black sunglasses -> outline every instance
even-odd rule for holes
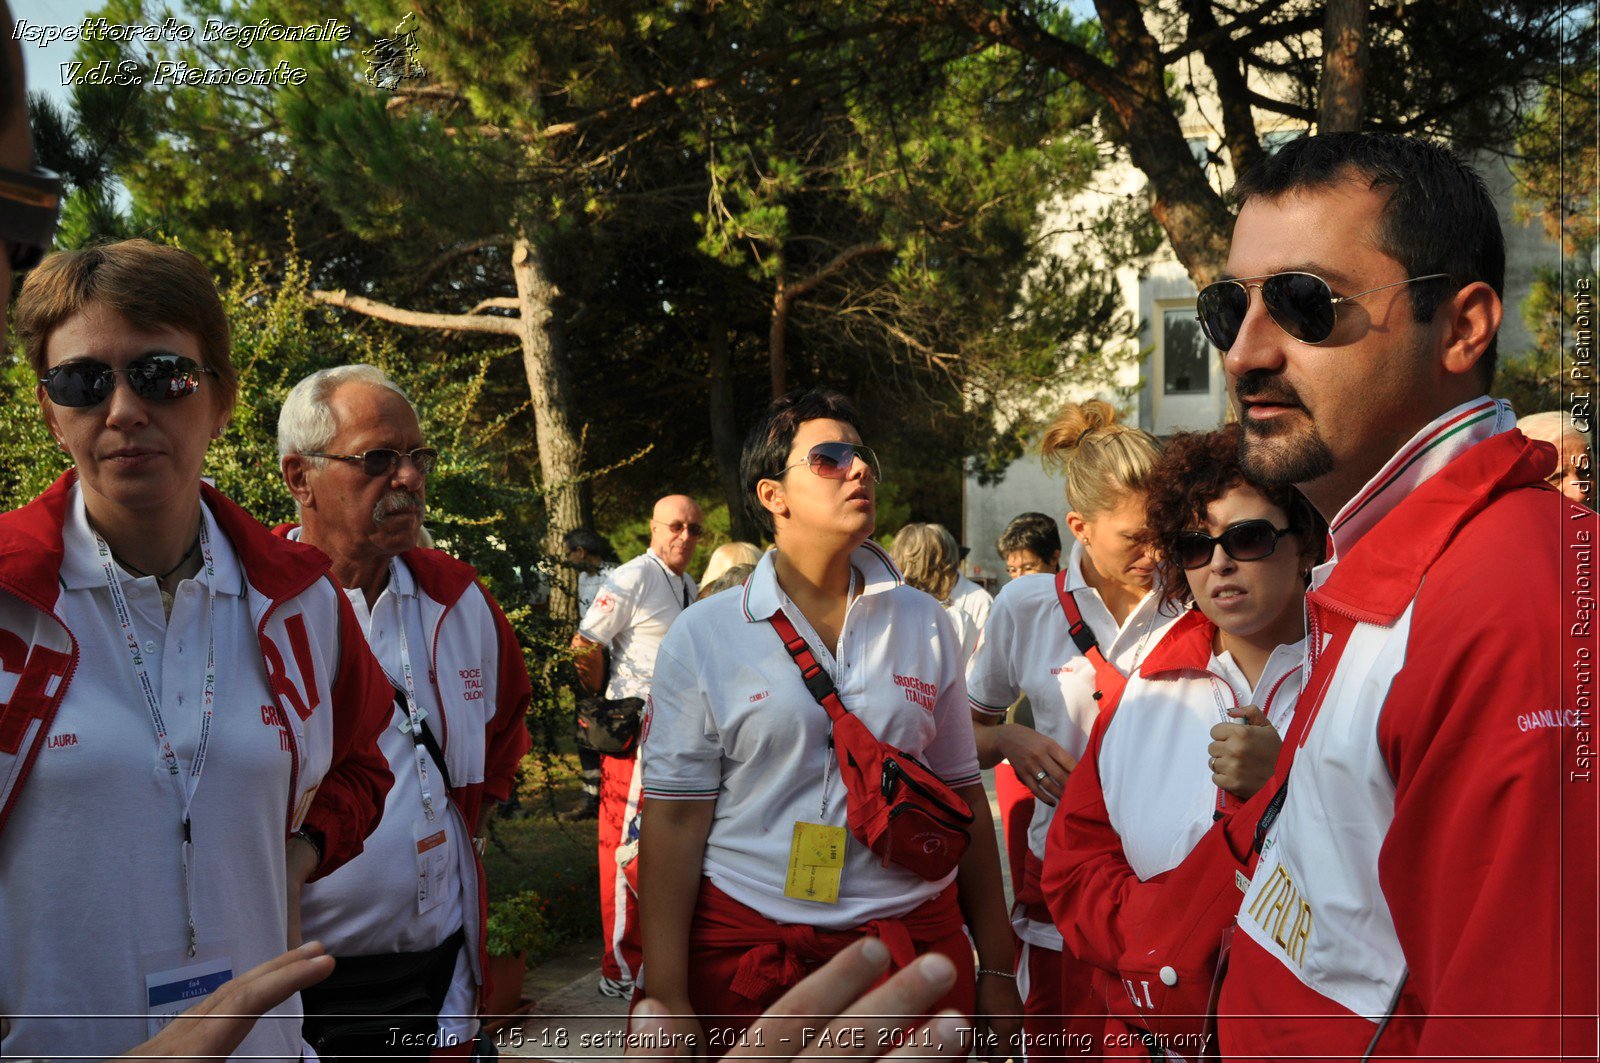
[[[217,371],[201,366],[189,358],[174,353],[154,352],[135,359],[127,367],[118,369],[94,359],[81,359],[59,364],[39,378],[46,394],[58,406],[84,408],[96,406],[111,396],[117,375],[124,375],[135,394],[143,400],[154,402],[171,402],[193,395],[198,389],[201,375],[218,376]]]
[[[841,480],[847,479],[855,457],[860,456],[866,465],[873,481],[882,483],[881,471],[875,454],[868,446],[842,441],[832,441],[815,444],[808,452],[806,458],[783,468],[778,475],[782,475],[790,469],[804,465],[808,466],[813,474],[823,478]]]
[[[1284,272],[1262,277],[1218,281],[1203,288],[1197,297],[1197,317],[1209,341],[1220,351],[1229,351],[1235,342],[1249,309],[1251,288],[1260,288],[1263,302],[1271,319],[1290,336],[1309,344],[1321,344],[1333,334],[1338,306],[1377,291],[1417,282],[1449,277],[1442,273],[1420,276],[1375,287],[1349,296],[1335,297],[1328,282],[1308,272]]]
[[[63,180],[52,171],[36,166],[27,172],[0,168],[0,240],[4,241],[7,259],[13,271],[22,272],[35,266],[53,244],[59,216],[63,187]]]
[[[1227,555],[1235,561],[1253,561],[1265,559],[1274,553],[1279,539],[1293,532],[1291,528],[1278,529],[1267,519],[1252,519],[1233,524],[1216,537],[1195,531],[1182,532],[1176,539],[1174,558],[1186,570],[1198,569],[1210,563],[1216,545],[1220,544]]]
[[[436,467],[439,456],[437,449],[420,447],[407,451],[384,448],[371,449],[357,455],[322,452],[302,452],[305,457],[325,458],[358,465],[368,477],[383,477],[392,474],[403,459],[409,458],[421,476],[426,476]]]

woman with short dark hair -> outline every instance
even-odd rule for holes
[[[794,392],[774,402],[746,440],[742,462],[747,508],[775,543],[740,590],[697,603],[673,624],[658,654],[642,754],[644,777],[640,867],[645,991],[681,1018],[679,1030],[707,1037],[707,1054],[718,1057],[759,1013],[811,969],[863,934],[881,937],[900,967],[925,950],[943,952],[965,973],[942,1003],[991,1024],[1004,1043],[1016,1029],[1020,1007],[1010,969],[1013,940],[1006,916],[993,829],[975,757],[956,634],[938,602],[904,585],[894,565],[870,539],[876,519],[877,458],[862,442],[855,408],[835,391]],[[845,830],[850,801],[832,746],[830,718],[796,665],[804,652],[826,671],[846,709],[882,741],[916,756],[972,807],[971,843],[956,870],[932,880],[876,856]],[[786,649],[785,621],[799,641]]]

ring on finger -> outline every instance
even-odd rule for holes
[[[1216,772],[1217,764],[1217,760],[1214,756],[1209,759],[1209,764],[1210,770],[1214,773]]]
[[[1046,770],[1041,770],[1035,773],[1035,777],[1036,781],[1042,782],[1048,778],[1049,778],[1049,774]]]

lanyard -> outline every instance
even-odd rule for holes
[[[199,531],[199,540],[208,587],[208,646],[204,678],[200,735],[192,758],[187,785],[181,778],[181,772],[143,654],[135,626],[109,547],[96,530],[95,537],[98,554],[120,628],[129,651],[134,672],[181,807],[181,863],[184,882],[184,902],[189,956],[195,956],[197,944],[193,894],[193,854],[191,808],[202,772],[208,747],[214,707],[216,676],[215,636],[215,606],[217,575],[206,521],[202,515]]]
[[[820,819],[826,823],[828,802],[827,793],[831,777],[834,749],[830,727],[830,734],[825,749],[825,757],[822,787]],[[851,565],[847,595],[846,616],[855,596],[856,584],[855,566]],[[838,645],[835,649],[835,665],[842,654],[844,627],[842,623]]]
[[[414,742],[415,761],[419,777],[423,804],[426,820],[430,822],[436,820],[428,768],[428,755],[422,739],[426,710],[420,706],[417,696],[406,629],[406,617],[398,594],[394,594],[403,679],[406,687],[408,720],[397,725],[400,732],[410,734]],[[395,562],[391,559],[389,584],[391,592],[396,585],[397,577]]]
[[[673,579],[665,564],[653,554],[649,554],[651,560],[655,562],[669,586],[669,593],[673,592],[674,586]],[[677,585],[681,591],[682,609],[686,609],[692,604],[690,598],[686,580]],[[684,578],[679,576],[680,582]]]

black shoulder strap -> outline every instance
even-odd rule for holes
[[[447,791],[454,789],[448,767],[439,743],[435,737],[428,721],[432,714],[423,717],[420,736],[414,736],[414,741],[423,747],[439,770]],[[403,712],[409,715],[409,701],[405,692],[391,684]]]

